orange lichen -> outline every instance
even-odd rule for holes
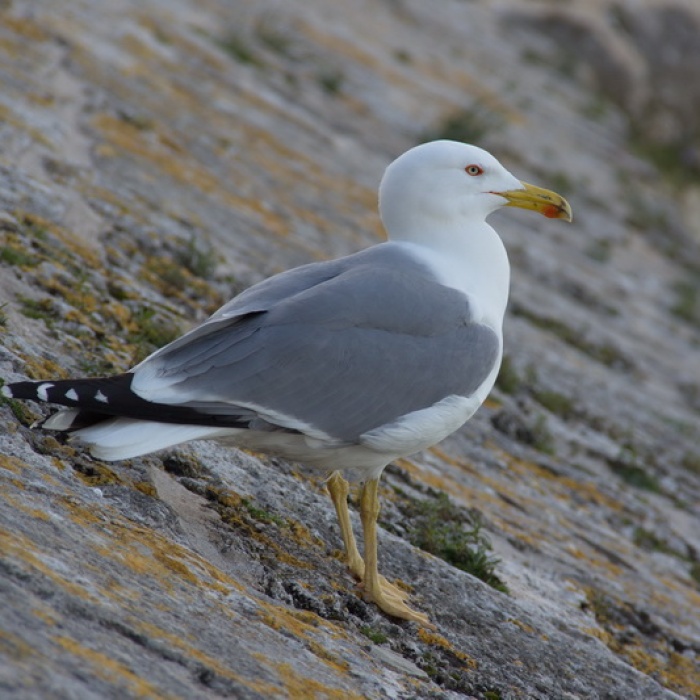
[[[467,654],[457,649],[444,637],[437,633],[429,631],[421,627],[416,634],[420,640],[427,644],[440,647],[450,652],[451,654],[464,663],[467,670],[473,670],[478,668],[478,662]]]
[[[285,690],[285,696],[291,700],[362,700],[366,697],[344,689],[329,686],[309,677],[298,673],[291,664],[286,662],[271,663],[268,658],[266,662],[276,669]]]
[[[143,698],[161,698],[165,699],[177,697],[164,692],[159,688],[138,675],[124,664],[105,654],[92,649],[67,636],[54,636],[53,641],[76,658],[80,658],[88,662],[93,673],[104,680],[121,687],[130,697]]]

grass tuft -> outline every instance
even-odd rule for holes
[[[634,487],[654,493],[661,493],[661,487],[656,477],[638,464],[638,460],[634,451],[629,448],[624,448],[616,459],[609,460],[608,464],[613,472],[617,475],[624,481]]]
[[[209,246],[200,246],[197,241],[194,235],[192,235],[185,246],[177,252],[176,257],[179,263],[183,265],[187,270],[195,276],[205,280],[210,280],[213,278],[217,263],[217,256],[213,247]]]
[[[388,639],[388,635],[380,631],[374,629],[368,626],[364,626],[360,628],[360,632],[373,642],[375,644],[379,645],[385,643]]]
[[[439,493],[434,499],[417,502],[413,502],[410,515],[412,526],[409,532],[409,539],[413,545],[439,557],[457,568],[473,575],[500,592],[509,593],[506,584],[496,575],[495,570],[499,560],[491,556],[492,547],[487,537],[481,532],[482,526],[479,519],[453,503],[445,493]]]

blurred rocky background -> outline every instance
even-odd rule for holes
[[[250,283],[297,264],[349,253],[382,239],[375,194],[383,168],[398,154],[423,140],[446,137],[477,143],[497,155],[518,177],[560,191],[575,208],[572,226],[509,209],[492,217],[510,252],[513,275],[503,370],[490,401],[465,428],[436,448],[389,467],[382,482],[380,561],[385,575],[412,590],[412,604],[431,615],[436,632],[388,619],[364,601],[339,560],[339,530],[322,482],[293,463],[199,443],[129,462],[107,464],[28,426],[49,409],[3,399],[0,410],[0,698],[568,698],[700,698],[700,186],[700,8],[695,0],[443,0],[437,4],[411,0],[198,0],[5,0],[0,3],[0,376],[6,381],[120,372],[191,326]]]

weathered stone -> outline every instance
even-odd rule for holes
[[[649,97],[643,82],[659,40],[676,24],[649,25],[649,17],[690,15],[693,1],[639,2],[618,8],[605,0],[562,9],[547,38],[516,18],[521,2],[292,2],[17,0],[0,5],[0,377],[10,380],[121,371],[252,282],[301,262],[349,253],[380,239],[375,187],[388,160],[470,104],[489,109],[494,120],[478,124],[485,144],[521,177],[562,191],[572,201],[576,222],[569,228],[509,210],[494,218],[513,260],[513,300],[505,331],[511,376],[466,427],[439,447],[386,469],[379,559],[384,574],[411,588],[412,602],[437,624],[435,633],[387,618],[363,601],[356,583],[338,559],[339,529],[322,483],[295,465],[210,444],[197,444],[123,463],[101,464],[78,448],[27,427],[49,409],[5,401],[0,404],[0,697],[17,698],[572,698],[691,698],[700,694],[700,574],[699,327],[691,286],[700,248],[655,164],[630,154],[625,119]],[[440,490],[450,494],[452,534],[478,521],[508,595],[410,544],[413,511],[437,501]],[[533,40],[555,43],[565,35],[571,47],[584,46],[592,70],[533,60]],[[663,109],[686,125],[682,91],[671,91]],[[676,63],[691,94],[699,63]],[[619,99],[599,110],[596,80]],[[628,35],[604,17],[629,18]],[[552,3],[537,3],[529,12],[552,12]]]

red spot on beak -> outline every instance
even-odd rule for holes
[[[562,213],[561,209],[553,205],[543,207],[542,212],[543,215],[548,218],[560,218]]]

